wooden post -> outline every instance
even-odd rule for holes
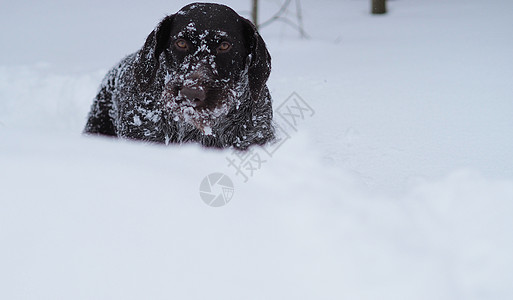
[[[387,12],[386,7],[386,0],[372,0],[372,14],[384,14]]]
[[[258,0],[253,0],[252,3],[252,20],[256,28],[258,29]]]

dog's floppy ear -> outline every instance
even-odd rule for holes
[[[257,102],[264,88],[271,71],[271,57],[261,36],[252,22],[246,19],[243,19],[244,23],[244,34],[247,38],[248,50],[249,54],[247,58],[248,69],[249,85],[252,100]]]
[[[170,34],[174,17],[174,15],[170,15],[163,19],[153,31],[148,36],[142,49],[137,54],[135,62],[134,74],[136,80],[139,85],[146,86],[150,85],[154,81],[159,65],[159,58],[161,53],[169,46]]]

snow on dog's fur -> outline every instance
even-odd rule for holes
[[[107,74],[94,101],[84,133],[96,134],[163,143],[197,142],[205,146],[244,149],[255,144],[261,145],[274,139],[271,98],[266,83],[271,69],[270,57],[263,40],[251,22],[241,17],[230,8],[217,4],[192,4],[183,8],[176,14],[166,17],[148,37],[142,49],[128,56]]]

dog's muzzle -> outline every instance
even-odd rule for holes
[[[200,85],[185,85],[181,87],[180,86],[178,93],[178,99],[185,99],[197,105],[201,105],[206,99],[206,91],[204,86]]]

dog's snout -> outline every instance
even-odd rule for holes
[[[200,86],[183,86],[180,90],[180,94],[184,97],[192,101],[197,102],[201,102],[205,101],[206,97],[206,93],[204,88]]]

